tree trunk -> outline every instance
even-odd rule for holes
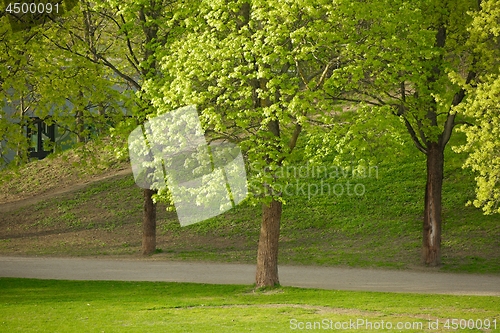
[[[258,247],[257,260],[256,285],[258,288],[263,287],[279,285],[278,270],[278,248],[280,228],[280,224],[282,209],[282,203],[274,199],[269,205],[263,204],[262,222]]]
[[[423,228],[423,238],[422,259],[424,264],[430,266],[439,266],[441,263],[441,217],[442,192],[444,165],[444,153],[439,143],[430,143],[427,148],[427,177],[425,197],[425,202]]]
[[[156,249],[156,205],[152,199],[152,195],[157,191],[149,189],[144,189],[144,203],[143,226],[142,251],[142,255],[149,255],[154,253]]]
[[[81,143],[85,142],[85,133],[84,135],[85,127],[83,115],[83,111],[79,110],[80,111],[77,111],[75,116],[76,120],[76,129],[77,139],[77,143]]]

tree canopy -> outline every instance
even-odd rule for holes
[[[468,157],[464,166],[470,168],[476,172],[477,187],[476,192],[477,196],[473,203],[477,207],[481,207],[486,214],[500,213],[500,71],[500,8],[495,1],[486,0],[481,3],[482,10],[476,15],[469,29],[471,39],[467,46],[478,54],[478,59],[477,67],[480,74],[475,82],[471,84],[458,80],[469,93],[470,97],[460,111],[470,118],[470,123],[463,125],[460,129],[467,134],[467,143],[461,147],[454,147],[458,151],[465,151],[469,153]]]
[[[160,114],[186,104],[198,105],[201,120],[211,140],[223,140],[238,143],[244,152],[249,166],[250,188],[256,202],[264,202],[263,220],[258,256],[269,269],[258,269],[257,285],[271,285],[278,283],[277,272],[277,247],[282,197],[277,185],[276,171],[285,163],[293,152],[300,134],[308,125],[308,118],[328,111],[328,100],[324,98],[322,86],[336,64],[339,47],[336,42],[336,22],[331,2],[319,0],[305,3],[285,1],[202,1],[197,11],[185,21],[187,33],[172,45],[171,50],[162,58],[162,67],[165,79],[160,86],[153,83],[146,89],[152,96],[153,105]],[[263,271],[270,271],[274,273],[259,275]]]

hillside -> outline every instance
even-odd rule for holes
[[[403,269],[421,269],[420,260],[421,227],[425,173],[425,165],[421,155],[416,151],[407,155],[403,161],[382,163],[365,177],[339,173],[314,174],[310,165],[297,165],[295,170],[303,170],[302,175],[285,199],[280,247],[280,264],[306,264],[331,266],[376,267]],[[81,165],[70,158],[60,156],[33,163],[9,176],[4,171],[0,194],[0,254],[67,256],[140,256],[142,200],[142,190],[135,185],[131,174],[124,162],[109,163],[90,172],[81,172]],[[500,226],[498,216],[484,216],[480,210],[465,206],[466,202],[474,197],[474,176],[461,168],[463,157],[447,151],[443,199],[443,271],[500,273]],[[199,260],[246,263],[255,263],[260,221],[260,208],[244,204],[220,216],[198,224],[181,228],[174,213],[165,212],[165,206],[158,204],[158,253],[150,258],[157,260]],[[312,185],[307,195],[298,188],[316,183],[316,194]],[[348,181],[351,185],[351,196],[347,193]],[[335,170],[335,166],[326,164],[329,170]],[[342,187],[345,193],[338,196]]]

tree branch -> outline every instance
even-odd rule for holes
[[[442,149],[444,149],[446,145],[449,141],[451,137],[452,131],[455,125],[456,125],[455,120],[456,114],[451,114],[451,111],[447,118],[441,138],[440,143]],[[465,88],[462,88],[454,95],[450,109],[458,105],[462,102],[465,97],[465,92],[466,94]],[[470,83],[476,76],[476,74],[474,71],[470,71],[467,76],[466,81],[466,85]]]
[[[416,147],[422,152],[427,155],[427,150],[424,146],[420,141],[415,131],[410,123],[406,118],[407,117],[402,116],[405,123],[406,128],[412,139]]]
[[[472,122],[464,121],[457,121],[456,120],[455,125],[461,125],[474,126],[478,126],[480,129],[480,126],[476,124],[470,123]]]
[[[295,127],[295,128],[289,143],[289,153],[291,153],[295,147],[298,140],[298,138],[302,130],[302,126],[300,124],[296,124]]]
[[[315,90],[319,88],[323,83],[325,79],[329,69],[330,69],[330,64],[331,66],[332,62],[331,60],[325,67],[317,84],[316,85]]]
[[[449,113],[446,121],[444,125],[444,129],[439,141],[439,142],[440,147],[443,151],[451,136],[452,132],[452,131],[455,125],[455,120],[456,114],[453,114]]]
[[[331,98],[335,100],[352,102],[357,103],[365,103],[371,105],[377,106],[381,106],[380,104],[368,100],[360,99],[349,98],[337,96],[331,96]]]
[[[135,67],[138,72],[140,72],[138,68],[136,67],[140,65],[140,62],[136,56],[134,51],[133,50],[130,39],[128,35],[128,31],[124,31],[125,37],[127,43],[127,47],[130,54],[133,60],[133,63],[129,58],[129,62]],[[124,17],[123,14],[120,14],[120,17],[124,25],[126,25],[126,22]]]
[[[105,58],[100,54],[94,51],[89,50],[95,58],[94,59],[86,55],[80,53],[74,50],[68,45],[64,46],[61,45],[44,34],[44,36],[49,40],[57,47],[61,49],[86,59],[92,62],[97,64],[101,62],[106,66],[111,69],[119,76],[131,84],[135,88],[138,90],[141,90],[141,85],[128,75],[124,73],[117,68]],[[79,36],[74,36],[77,37]]]

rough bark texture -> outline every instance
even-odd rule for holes
[[[429,143],[427,151],[427,177],[425,197],[425,202],[423,228],[423,238],[422,259],[424,264],[430,266],[439,266],[441,262],[441,207],[444,161],[444,155],[443,150],[438,143]]]
[[[142,250],[142,255],[149,255],[154,253],[156,249],[156,204],[152,201],[152,196],[155,192],[154,190],[144,189],[144,208],[143,221],[142,225],[143,227]]]
[[[262,221],[258,249],[257,260],[256,287],[270,287],[279,285],[278,268],[278,248],[280,228],[280,224],[282,209],[282,203],[274,199],[269,205],[263,204]]]

